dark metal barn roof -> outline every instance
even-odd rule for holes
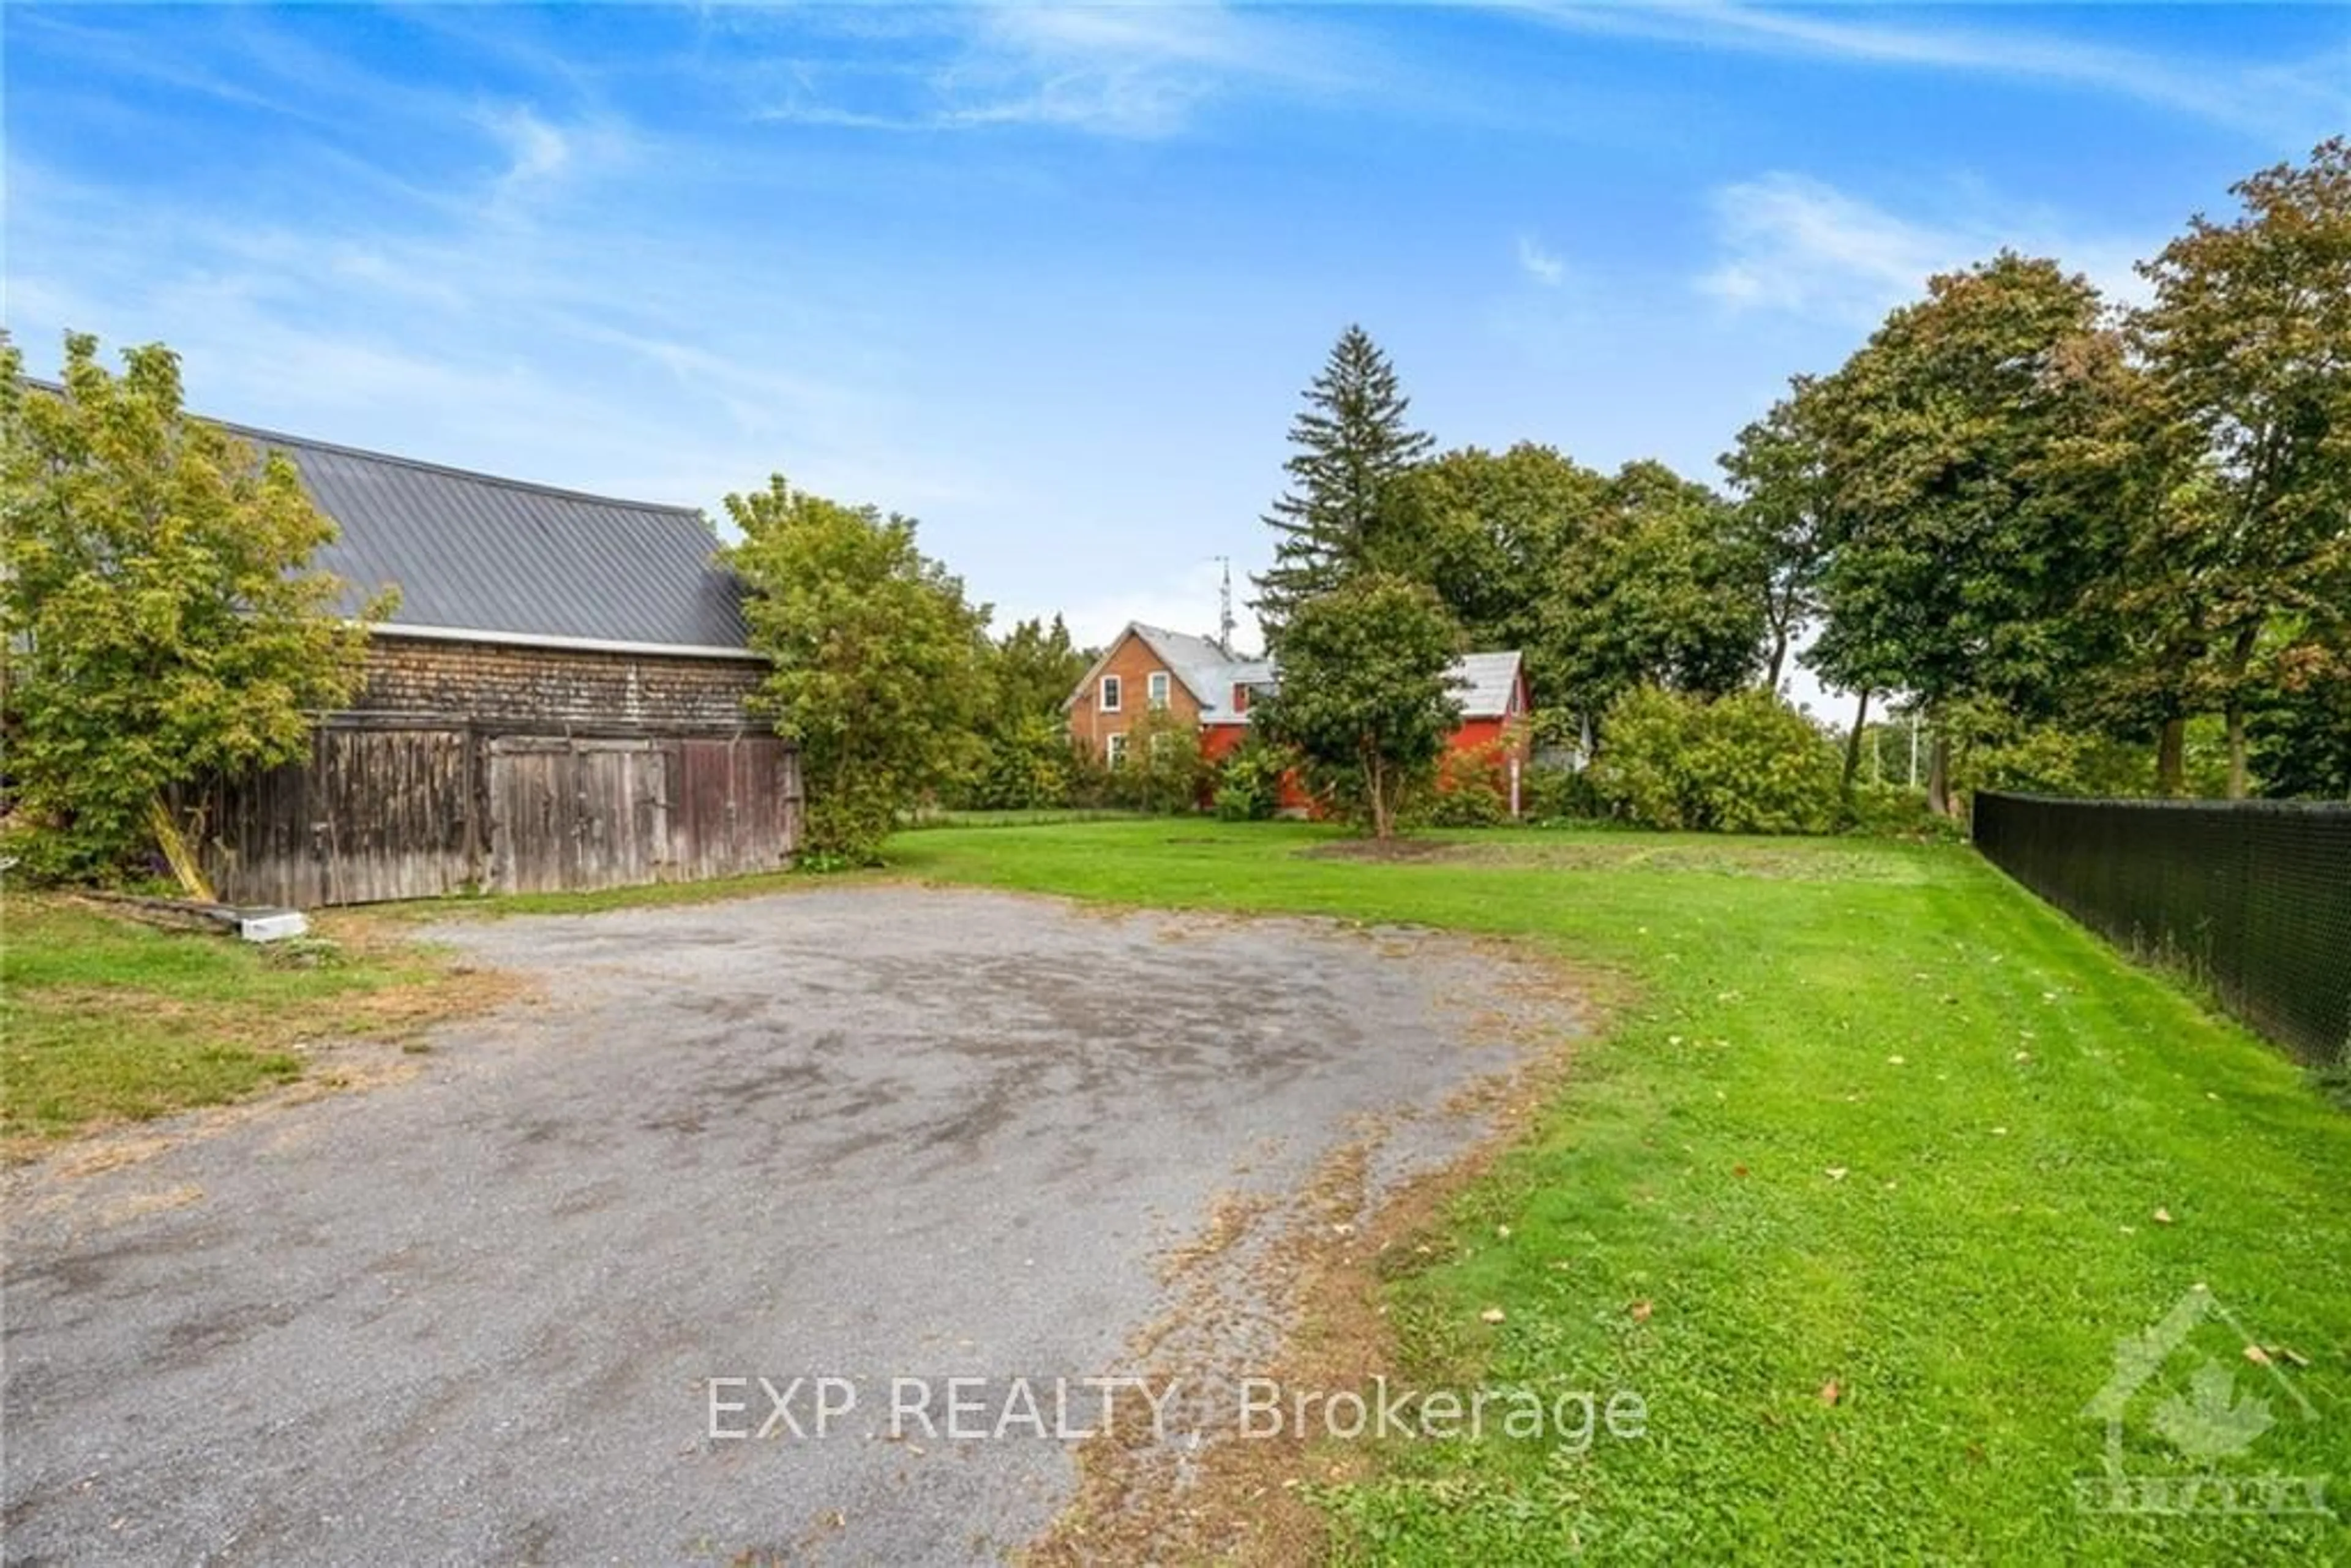
[[[225,423],[223,428],[259,448],[281,451],[292,461],[314,501],[339,524],[340,539],[319,554],[318,564],[354,585],[352,607],[384,585],[397,585],[402,597],[388,624],[398,628],[712,649],[741,649],[747,641],[738,583],[715,559],[719,541],[700,514],[691,509],[590,496]]]

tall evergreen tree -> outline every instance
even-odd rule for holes
[[[1432,438],[1405,423],[1409,403],[1386,357],[1359,325],[1346,328],[1308,392],[1289,435],[1295,451],[1284,465],[1291,484],[1264,519],[1280,535],[1271,568],[1252,579],[1259,595],[1254,603],[1270,642],[1277,643],[1297,605],[1341,585],[1365,567],[1379,541],[1387,500],[1395,482],[1432,450]]]

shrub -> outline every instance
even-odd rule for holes
[[[1865,835],[1894,838],[1941,839],[1954,836],[1958,831],[1955,822],[1928,810],[1925,790],[1896,784],[1858,784],[1844,806],[1844,821],[1848,831]]]
[[[1593,786],[1613,811],[1649,827],[1734,832],[1826,832],[1836,822],[1841,762],[1833,743],[1807,719],[1771,693],[1747,690],[1711,701],[1647,686],[1625,693],[1608,711],[1592,775]]]
[[[1079,754],[1055,718],[1029,715],[987,740],[987,751],[967,788],[958,792],[961,807],[995,810],[1025,810],[1069,806],[1083,766]]]
[[[1505,747],[1498,743],[1466,752],[1449,750],[1440,761],[1433,789],[1426,795],[1416,816],[1429,825],[1443,827],[1480,827],[1499,825],[1509,821]]]
[[[1291,763],[1286,754],[1252,735],[1223,758],[1216,772],[1213,798],[1216,815],[1225,821],[1261,821],[1272,819],[1280,808],[1281,781]]]
[[[1128,729],[1123,760],[1109,774],[1109,793],[1113,803],[1143,811],[1171,814],[1196,810],[1210,778],[1210,767],[1201,753],[1198,731],[1164,709],[1149,709]]]
[[[1601,797],[1588,770],[1538,766],[1527,768],[1521,779],[1521,806],[1526,819],[1538,823],[1599,819],[1608,815],[1608,803]]]

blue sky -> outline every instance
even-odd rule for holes
[[[1655,455],[1698,476],[1793,371],[1828,370],[1928,274],[2010,246],[2056,255],[2114,289],[2195,210],[2225,211],[2229,182],[2351,125],[2351,8],[1575,6],[1002,8],[5,7],[5,319],[37,371],[53,371],[61,329],[176,347],[201,413],[502,474],[705,507],[777,471],[821,492],[904,511],[1000,617],[1066,610],[1081,635],[1100,639],[1130,616],[1204,631],[1215,622],[1215,556],[1261,566],[1289,417],[1338,329],[1360,319],[1392,353],[1422,423],[1446,444],[1540,439],[1601,467]]]

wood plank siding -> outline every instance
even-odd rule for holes
[[[797,751],[745,714],[743,701],[764,667],[756,663],[384,640],[371,651],[369,687],[353,711],[326,716],[314,734],[308,760],[187,793],[182,804],[200,809],[199,856],[222,897],[235,904],[308,907],[442,896],[467,892],[517,893],[588,889],[743,874],[785,865],[797,843],[803,803]]]

